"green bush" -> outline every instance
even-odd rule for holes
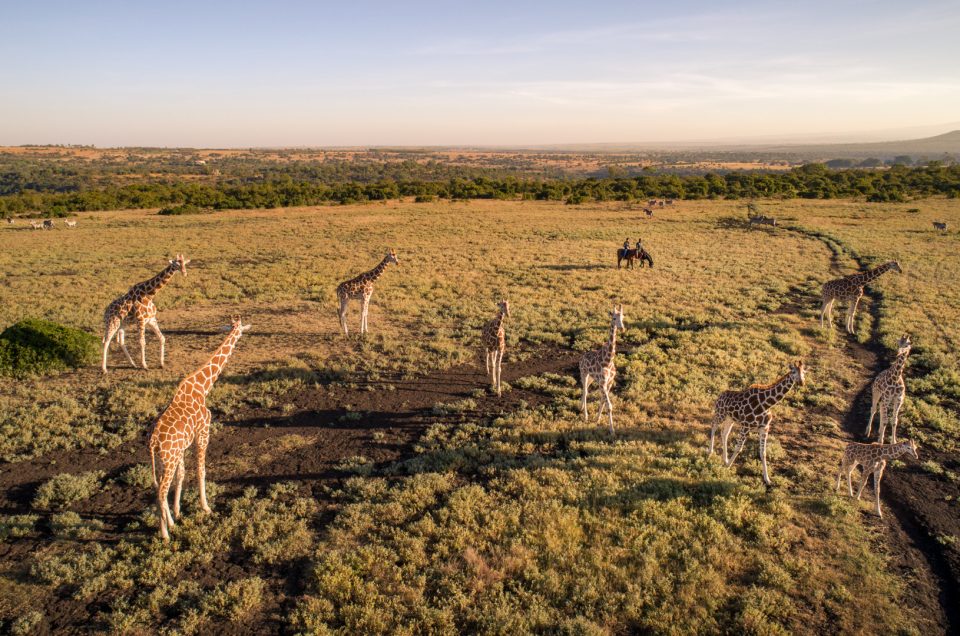
[[[190,204],[184,204],[184,205],[165,207],[158,212],[159,215],[170,216],[203,214],[210,213],[211,210],[203,208]]]
[[[52,322],[38,319],[25,319],[9,327],[0,334],[0,375],[7,375],[17,377],[61,371],[94,363],[97,359],[99,341],[97,337],[86,332]]]
[[[98,492],[101,486],[100,482],[106,474],[102,470],[78,474],[62,473],[52,478],[40,486],[32,504],[35,509],[45,509],[62,510],[72,504],[89,498]]]

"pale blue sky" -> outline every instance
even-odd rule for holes
[[[100,145],[202,146],[531,144],[724,139],[905,130],[960,121],[960,3],[952,1],[714,2],[302,2],[61,2],[4,0],[0,10],[0,144],[45,143],[90,143]]]

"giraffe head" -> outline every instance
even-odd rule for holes
[[[176,266],[175,271],[180,271],[185,278],[186,274],[186,265],[190,263],[190,259],[185,259],[182,254],[177,254],[175,259],[168,261],[171,266]]]
[[[797,360],[791,367],[790,374],[795,383],[797,383],[802,386],[805,382],[805,367],[802,360]]]
[[[899,273],[903,272],[902,268],[898,261],[892,261],[891,264],[891,269]]]
[[[503,299],[498,302],[498,306],[500,311],[503,315],[508,317],[510,316],[509,307],[509,302],[505,299]]]
[[[396,253],[395,249],[391,248],[387,254],[385,260],[387,264],[392,263],[399,265],[399,262]]]
[[[908,334],[904,334],[898,341],[898,355],[907,352],[911,349],[912,343],[910,338]]]
[[[615,306],[614,307],[611,313],[611,319],[615,329],[624,330],[625,328],[623,320],[623,308],[622,303]]]
[[[243,325],[240,316],[235,316],[232,320],[232,325],[226,325],[221,328],[221,331],[230,332],[236,332],[240,335],[248,330],[252,326],[249,324]]]
[[[919,459],[917,449],[916,443],[912,440],[908,440],[900,443],[900,445],[904,447],[906,451],[912,455],[914,459]]]

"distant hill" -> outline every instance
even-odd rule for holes
[[[909,155],[915,158],[922,157],[932,158],[946,154],[951,155],[960,155],[960,130],[955,130],[944,134],[920,139],[881,142],[803,145],[789,145],[739,146],[738,150],[755,150],[773,153],[796,154],[825,159],[863,157],[891,158],[898,155]]]

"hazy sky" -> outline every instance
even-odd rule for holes
[[[0,10],[0,144],[77,143],[101,145],[198,146],[528,144],[722,139],[904,129],[960,121],[960,3],[955,1],[655,2],[481,2],[305,2],[58,2],[5,0]]]

